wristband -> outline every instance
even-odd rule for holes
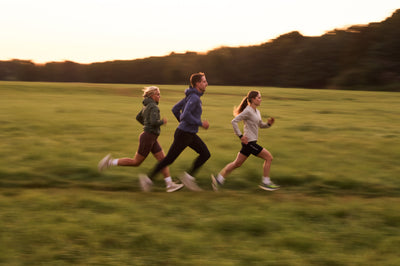
[[[242,135],[240,135],[239,138],[240,139],[244,136]]]

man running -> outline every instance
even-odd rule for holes
[[[200,98],[204,93],[208,84],[204,73],[200,72],[191,75],[190,80],[191,85],[185,92],[186,97],[177,103],[172,109],[172,111],[179,122],[179,125],[176,130],[174,136],[174,140],[165,158],[159,162],[148,176],[144,175],[140,175],[140,181],[143,191],[150,191],[153,183],[152,181],[161,170],[174,162],[183,151],[188,146],[199,154],[189,171],[183,173],[180,178],[186,187],[194,191],[200,191],[201,189],[196,183],[195,179],[193,176],[197,171],[211,156],[209,151],[206,145],[197,134],[199,126],[205,129],[209,129],[209,124],[207,120],[201,121],[202,107],[202,103]]]

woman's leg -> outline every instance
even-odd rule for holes
[[[273,183],[269,177],[271,165],[273,158],[272,154],[267,150],[264,147],[263,149],[257,156],[265,160],[264,162],[263,169],[263,173],[264,175],[261,184],[258,186],[262,189],[269,191],[274,191],[280,188],[280,186]]]
[[[134,167],[138,166],[144,161],[146,157],[141,155],[138,153],[136,153],[134,158],[122,158],[118,159],[118,166],[134,166]]]
[[[122,158],[118,159],[118,166],[138,166],[144,161],[154,145],[157,141],[157,136],[147,132],[142,132],[139,137],[139,146],[134,158]]]
[[[191,136],[178,129],[175,132],[174,136],[174,140],[167,154],[161,161],[157,163],[155,167],[152,171],[148,176],[149,178],[153,180],[157,173],[174,162],[177,158],[183,151],[188,145],[189,144],[191,140]]]
[[[162,161],[165,157],[165,155],[163,151],[164,150],[162,150],[158,152],[154,154],[153,154],[156,159],[158,162]],[[161,168],[162,175],[163,173],[164,178],[170,177],[169,167],[168,166],[162,169]]]
[[[273,158],[272,154],[267,150],[264,147],[263,149],[257,156],[265,160],[263,166],[263,176],[265,177],[269,177],[271,165]]]
[[[239,152],[235,160],[232,162],[228,164],[223,168],[219,174],[223,177],[225,178],[235,169],[239,167],[245,162],[248,157],[243,154]]]

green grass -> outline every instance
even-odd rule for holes
[[[158,176],[154,193],[141,193],[136,176],[151,170],[156,160],[151,156],[138,168],[113,168],[101,174],[97,173],[97,163],[107,152],[116,157],[134,156],[142,128],[134,119],[141,106],[142,85],[0,82],[0,265],[399,265],[398,248],[400,244],[400,179],[400,139],[400,98],[397,93],[260,88],[263,98],[260,110],[263,117],[274,116],[277,120],[272,128],[260,130],[259,143],[270,151],[274,157],[271,174],[273,181],[281,185],[281,190],[271,193],[256,188],[262,173],[262,159],[251,157],[229,176],[222,192],[213,193],[210,183],[210,173],[216,173],[236,156],[241,146],[230,125],[233,108],[251,88],[209,86],[203,98],[203,117],[210,121],[210,130],[200,130],[199,134],[209,147],[212,157],[198,172],[198,183],[206,190],[198,194],[185,190],[174,193],[165,193],[162,178]],[[161,114],[168,119],[159,139],[165,151],[169,149],[177,123],[170,110],[174,103],[182,97],[185,86],[161,86]],[[169,167],[174,178],[189,167],[196,155],[189,148]]]

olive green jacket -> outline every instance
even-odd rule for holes
[[[160,135],[160,126],[164,124],[164,123],[160,118],[160,111],[158,105],[153,99],[149,98],[145,98],[143,101],[143,105],[144,105],[141,111],[137,114],[136,119],[139,122],[143,125],[144,125],[144,131],[152,133],[156,135]]]

